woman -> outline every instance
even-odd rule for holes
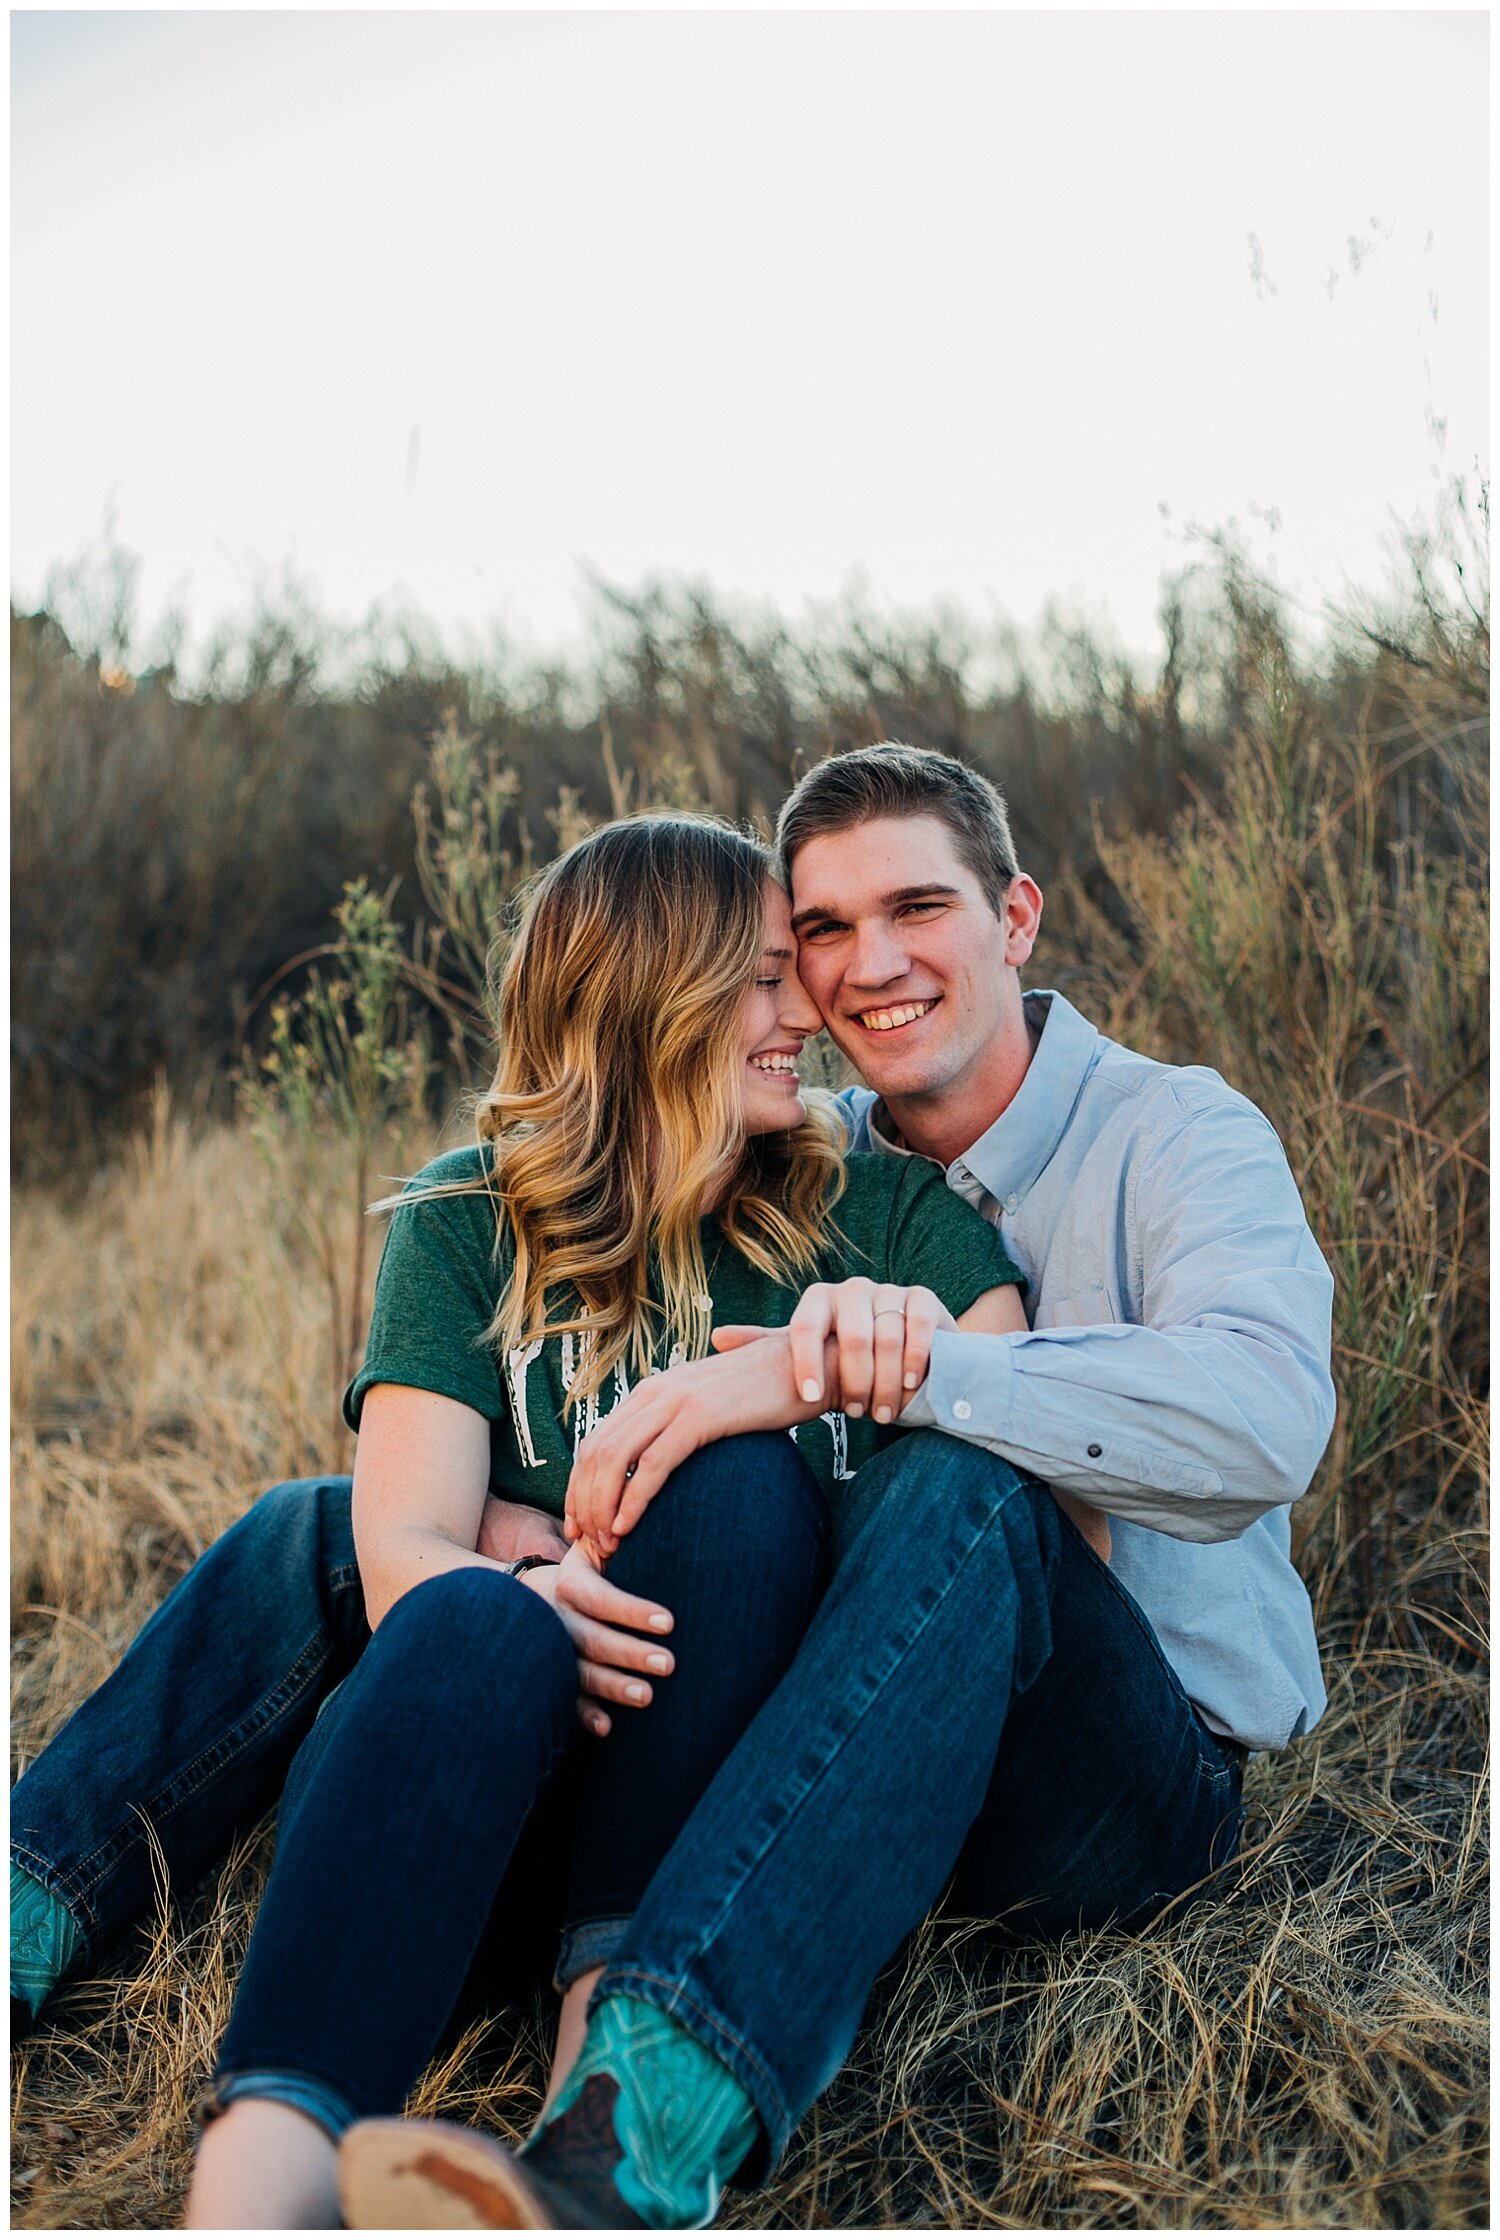
[[[522,923],[501,991],[502,1056],[474,1149],[436,1160],[400,1198],[383,1258],[366,1361],[345,1402],[360,1437],[354,1484],[355,1539],[373,1640],[300,1753],[281,1813],[277,1855],[208,2104],[187,2221],[197,2226],[285,2228],[336,2222],[335,2141],[355,2117],[396,2110],[448,2023],[486,1936],[503,1950],[525,1899],[518,1871],[561,1825],[572,1841],[557,1984],[565,1993],[556,2080],[577,2048],[586,1996],[689,1810],[794,1653],[824,1583],[825,1507],[886,1432],[796,1393],[782,1331],[806,1285],[872,1276],[893,1322],[923,1285],[968,1329],[1022,1328],[1015,1272],[993,1231],[925,1161],[841,1160],[838,1114],[799,1086],[796,1054],[821,1022],[797,981],[788,906],[759,844],[704,820],[651,817],[602,828],[544,873]],[[502,1567],[475,1552],[488,1487],[561,1515],[592,1431],[642,1378],[693,1380],[706,1441],[642,1513],[610,1505],[558,1563]],[[556,1615],[606,1552],[647,1640],[636,1701],[677,1662],[650,1715],[607,1739],[573,1741],[574,1649]],[[784,1428],[746,1438],[725,1395],[746,1391],[751,1353],[707,1359],[714,1324],[778,1326],[754,1351],[755,1420]],[[676,1614],[671,1652],[649,1637],[663,1602]]]

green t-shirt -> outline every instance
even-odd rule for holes
[[[564,1406],[580,1360],[580,1338],[566,1333],[500,1358],[484,1337],[510,1269],[510,1238],[497,1239],[495,1201],[486,1191],[401,1205],[393,1214],[381,1262],[364,1365],[344,1396],[345,1420],[357,1431],[364,1394],[379,1382],[408,1385],[445,1395],[478,1411],[491,1423],[491,1490],[561,1516],[576,1445],[630,1388],[622,1364],[601,1391],[569,1413]],[[882,1282],[927,1286],[958,1316],[989,1288],[1022,1280],[993,1227],[948,1188],[942,1170],[925,1160],[859,1152],[848,1158],[848,1185],[834,1212],[848,1244],[834,1238],[821,1256],[817,1272],[779,1285],[745,1260],[710,1215],[703,1224],[703,1250],[711,1304],[711,1324],[785,1325],[807,1284],[861,1275]],[[799,1449],[829,1496],[888,1435],[870,1420],[831,1412],[793,1432]],[[421,1171],[408,1189],[481,1180],[489,1153],[477,1146],[442,1155]]]

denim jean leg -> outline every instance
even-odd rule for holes
[[[12,1857],[65,1903],[82,1931],[83,1955],[92,1958],[151,1911],[156,1901],[156,1847],[174,1886],[187,1886],[214,1863],[237,1831],[272,1805],[323,1698],[354,1665],[368,1637],[350,1522],[350,1480],[336,1478],[289,1482],[270,1491],[201,1556],[146,1625],[109,1678],[93,1693],[22,1776],[11,1798]]]
[[[672,1475],[610,1562],[611,1582],[663,1603],[674,1614],[672,1675],[653,1681],[653,1702],[643,1710],[617,1709],[607,1738],[583,1737],[560,1988],[612,1956],[649,1881],[722,1762],[789,1667],[827,1585],[830,1535],[827,1507],[817,1481],[784,1432],[728,1438],[700,1450]]]
[[[983,1800],[1008,1705],[1034,1681],[1051,1650],[1049,1595],[1060,1544],[1060,1517],[1048,1492],[1001,1461],[933,1432],[907,1435],[859,1473],[862,1518],[791,1669],[710,1787],[652,1884],[595,1998],[628,1993],[672,2012],[725,2060],[757,2104],[774,2160],[800,2116],[846,2058],[878,1968],[938,1897]]]
[[[983,1805],[965,1840],[946,1908],[952,1914],[996,1920],[1001,1933],[1058,1936],[1110,1926],[1135,1927],[1168,1912],[1179,1898],[1211,1879],[1237,1848],[1242,1821],[1240,1760],[1205,1727],[1166,1660],[1144,1612],[1065,1519],[1052,1593],[1053,1654],[1006,1722]]]
[[[520,1582],[469,1566],[423,1581],[396,1602],[309,1745],[318,1760],[283,1828],[216,2072],[214,2091],[250,2071],[311,2078],[360,2116],[395,2112],[435,2048],[464,1985],[509,1861],[536,1797],[569,1747],[574,1730],[576,1667],[570,1639],[549,1606]]]

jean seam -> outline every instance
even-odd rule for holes
[[[192,1800],[201,1788],[243,1753],[244,1747],[297,1702],[321,1659],[325,1636],[318,1634],[303,1648],[282,1680],[248,1712],[233,1730],[200,1752],[176,1782],[131,1809],[137,1821],[150,1828],[169,1793],[172,1802],[160,1816],[166,1818]],[[130,1842],[139,1835],[136,1826],[118,1826],[70,1869],[60,1870],[48,1861],[51,1878],[39,1877],[63,1903],[83,1909],[91,1925],[97,1920],[89,1898]]]
[[[82,1937],[85,1952],[98,1919],[85,1897],[65,1893],[60,1886],[60,1874],[54,1862],[18,1839],[13,1839],[11,1845],[11,1859],[35,1880],[73,1917]]]
[[[1024,1490],[1024,1481],[1018,1480],[1016,1485],[1008,1487],[975,1532],[934,1601],[896,1650],[885,1670],[866,1697],[856,1718],[796,1797],[794,1809],[800,1810],[829,1775],[860,1724],[882,1695],[902,1663],[929,1628],[972,1557],[1001,1519],[1016,1492]],[[729,1908],[752,1873],[759,1869],[787,1825],[789,1812],[742,1873],[733,1893],[727,1894],[713,1926],[705,1932],[698,1948],[700,1953],[717,1932]]]

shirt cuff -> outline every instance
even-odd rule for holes
[[[942,1330],[934,1335],[928,1377],[899,1417],[902,1428],[935,1428],[985,1444],[1003,1436],[1010,1415],[1015,1346],[1008,1335]]]

